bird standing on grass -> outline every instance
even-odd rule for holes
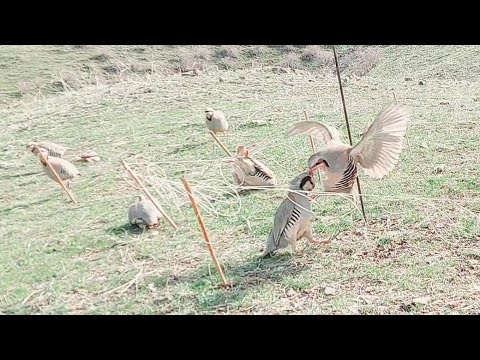
[[[265,165],[259,161],[249,157],[249,150],[244,146],[238,146],[236,157],[230,160],[233,164],[233,175],[235,183],[240,186],[276,186],[277,181],[272,171]]]
[[[60,158],[63,158],[64,154],[69,150],[73,150],[71,149],[54,143],[42,141],[40,142],[30,142],[27,146],[27,150],[33,152],[34,152],[35,146],[36,146],[41,149],[43,149],[47,151],[49,156]]]
[[[70,181],[77,176],[81,175],[77,168],[71,163],[67,160],[48,155],[48,150],[41,148],[40,149],[43,155],[43,159],[35,148],[32,152],[40,156],[40,161],[47,176],[56,182],[58,181],[51,169],[47,165],[46,160],[50,164],[61,180],[64,182],[67,189],[70,189]]]
[[[303,121],[296,124],[288,131],[289,136],[300,134],[308,134],[316,136],[322,139],[326,145],[323,149],[308,158],[308,165],[311,175],[317,169],[324,170],[328,176],[322,182],[325,192],[350,193],[357,178],[359,165],[363,168],[366,175],[375,178],[381,178],[389,174],[398,162],[400,155],[408,121],[408,115],[405,109],[398,105],[390,105],[381,112],[364,133],[361,140],[354,146],[347,145],[341,142],[339,133],[334,127],[311,121]]]
[[[151,229],[158,227],[159,221],[163,216],[155,206],[150,200],[145,199],[143,195],[139,195],[134,203],[130,207],[128,213],[129,222],[133,225],[135,225],[142,229],[146,228]]]
[[[206,116],[206,125],[208,129],[216,134],[220,133],[224,133],[229,129],[229,124],[225,118],[224,113],[220,110],[213,110],[210,106],[205,110]]]
[[[226,134],[224,133],[229,129],[229,124],[225,118],[224,113],[220,110],[213,110],[213,108],[207,107],[205,111],[206,117],[206,125],[209,131],[216,135],[220,133]],[[214,148],[211,152],[215,152]],[[214,147],[213,143],[211,147]]]
[[[267,240],[267,245],[262,257],[267,257],[273,254],[279,249],[286,248],[290,243],[295,254],[299,253],[296,246],[297,241],[303,237],[305,237],[312,243],[318,244],[328,242],[313,238],[311,223],[312,212],[311,207],[311,199],[307,196],[315,187],[313,178],[308,172],[304,172],[294,178],[290,184],[290,190],[286,198],[280,205],[275,215],[273,228]]]

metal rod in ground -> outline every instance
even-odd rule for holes
[[[134,180],[139,185],[150,200],[156,207],[159,211],[165,218],[170,225],[176,230],[178,229],[177,225],[175,223],[168,215],[158,203],[156,200],[150,193],[143,184],[138,177],[124,160],[122,158],[121,162],[124,167]]]
[[[233,157],[233,156],[230,152],[217,137],[215,133],[213,131],[209,131],[210,135],[214,138],[215,142],[223,149],[228,156]]]
[[[315,155],[316,151],[317,153],[315,143],[312,135],[309,135],[310,144],[313,152]],[[304,110],[304,114],[305,118],[306,121],[310,121],[309,118],[309,116],[307,110]],[[321,181],[321,177],[320,170],[317,170],[318,178],[319,181]]]
[[[405,133],[405,137],[409,153],[410,157],[411,155],[411,149],[409,140],[407,132],[408,131],[408,127],[407,126],[407,131]],[[392,91],[393,93],[394,100],[397,105],[398,105],[398,102],[395,91]]]
[[[38,147],[39,146],[34,145],[36,150],[43,161],[45,161],[47,167],[51,170],[58,182],[69,197],[76,205],[77,203],[77,202],[74,198],[72,193],[66,187],[57,173],[51,165],[48,160],[43,154]]]
[[[220,276],[223,286],[229,286],[228,282],[227,282],[222,269],[218,260],[215,254],[215,252],[209,238],[205,225],[204,221],[201,215],[192,192],[190,185],[185,177],[182,177],[181,180],[186,190],[196,216],[198,222],[201,228],[203,236],[205,241],[216,268]]]
[[[353,146],[347,111],[346,106],[340,74],[337,55],[336,53],[335,46],[333,46],[333,50],[336,68],[338,82],[340,90],[343,107],[347,129],[350,145]],[[359,195],[360,199],[362,213],[365,223],[367,222],[364,205],[360,182],[359,176],[357,176],[356,182]]]

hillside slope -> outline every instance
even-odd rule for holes
[[[303,256],[284,256],[259,263],[258,257],[273,223],[273,216],[285,193],[285,184],[304,168],[311,150],[305,137],[286,138],[286,130],[308,111],[311,118],[337,126],[346,137],[341,101],[331,59],[324,47],[234,47],[213,48],[149,47],[0,47],[1,60],[0,157],[0,239],[0,313],[438,313],[479,313],[479,293],[480,133],[479,117],[480,91],[480,47],[464,46],[428,47],[420,46],[340,47],[345,93],[354,140],[396,92],[397,99],[409,107],[412,115],[408,133],[409,144],[391,175],[379,181],[362,176],[369,227],[363,228],[360,215],[346,200],[322,196],[315,204],[314,232],[321,238],[338,235],[330,245],[316,247],[302,241]],[[219,161],[225,155],[215,146],[204,128],[204,107],[222,108],[233,128],[221,139],[232,151],[242,143],[277,174],[283,189],[232,196],[227,184],[231,183],[230,169]],[[77,164],[84,176],[72,186],[79,205],[72,204],[55,184],[42,174],[38,159],[24,150],[27,143],[35,139],[50,140],[76,149],[66,156],[70,160],[83,151],[93,149],[103,157],[99,163]],[[133,233],[127,223],[127,208],[139,191],[121,168],[120,159],[127,161],[153,188],[158,198],[180,226],[176,233],[165,222],[156,235]],[[185,174],[195,187],[217,253],[234,288],[226,290],[217,288],[218,279],[179,179]],[[205,58],[196,76],[186,64],[203,50]],[[28,89],[29,80],[46,89]],[[254,48],[263,50],[253,57]]]

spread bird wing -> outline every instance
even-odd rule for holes
[[[367,175],[376,178],[381,178],[390,173],[398,162],[402,148],[403,141],[406,131],[409,116],[405,108],[398,105],[390,105],[382,111],[372,123],[364,134],[361,141],[350,150],[350,155],[359,162]]]
[[[291,127],[288,131],[288,136],[293,136],[299,134],[305,134],[312,135],[322,140],[326,144],[333,140],[337,141],[341,141],[339,131],[335,127],[312,121],[301,121]]]

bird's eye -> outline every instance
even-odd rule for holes
[[[324,164],[328,167],[329,167],[329,165],[326,160],[322,159],[320,160],[315,164],[318,165],[319,165],[323,163]]]

